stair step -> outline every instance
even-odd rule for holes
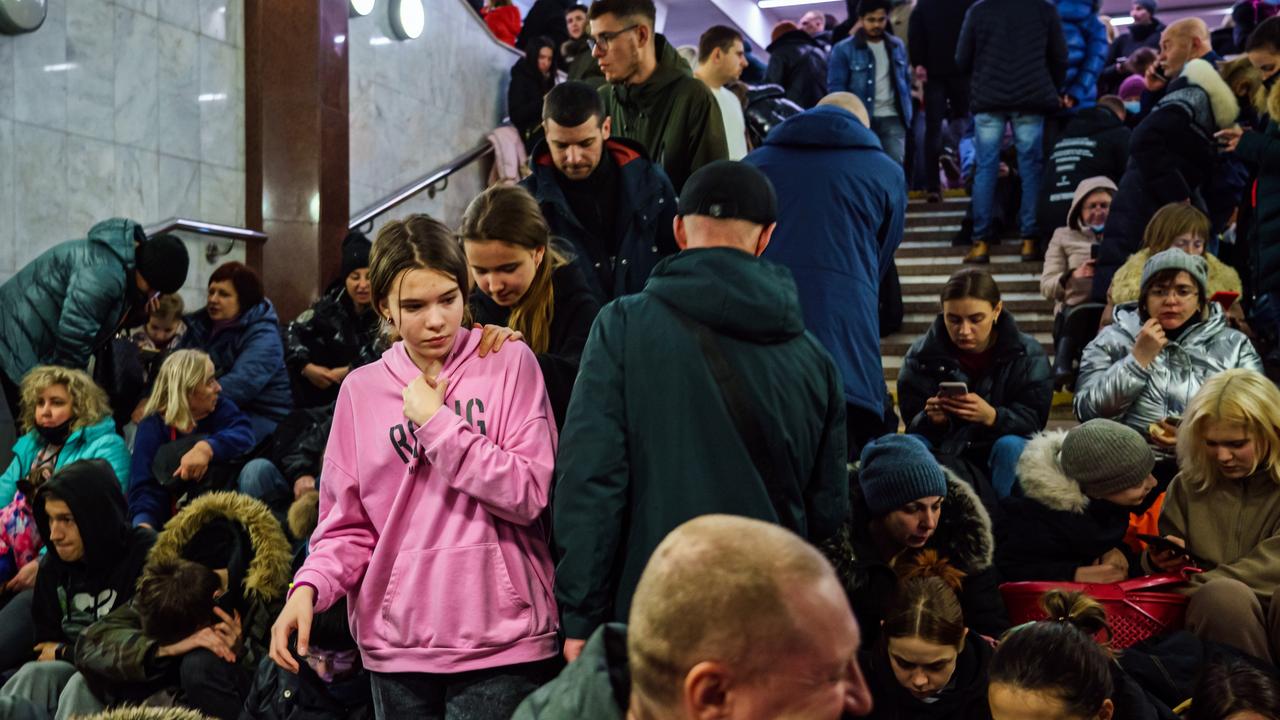
[[[983,267],[978,265],[965,265],[958,256],[930,257],[899,257],[895,259],[900,277],[920,275],[930,275],[940,273],[952,273],[963,267]],[[988,271],[994,274],[1015,274],[1038,279],[1043,269],[1043,262],[1021,262],[1018,255],[1009,255],[987,264]]]
[[[994,278],[1001,291],[1001,295],[1026,294],[1034,297],[1051,307],[1051,303],[1039,295],[1039,281],[1037,277],[1029,276],[1024,274],[1011,276],[1006,274],[993,273]],[[949,276],[925,275],[905,275],[900,275],[902,290],[903,295],[928,294],[936,298]]]
[[[1029,312],[1015,313],[1014,317],[1020,331],[1029,333],[1052,332],[1053,320],[1052,314],[1045,312],[1027,311]],[[936,314],[932,313],[908,313],[904,315],[902,327],[898,332],[912,335],[917,337],[927,331],[934,321]]]
[[[892,356],[901,356],[905,355],[910,346],[919,336],[902,333],[897,333],[880,341],[880,349],[882,360]],[[1047,355],[1052,355],[1053,351],[1051,333],[1045,332],[1029,333],[1038,340]]]
[[[895,259],[914,258],[949,258],[958,263],[962,257],[968,253],[970,245],[952,246],[950,242],[950,235],[943,239],[918,240],[904,240],[895,253]],[[1004,262],[1020,262],[1020,245],[1012,243],[1003,243],[999,245],[989,246],[989,256],[992,265]]]
[[[1005,307],[1015,314],[1015,318],[1028,311],[1039,312],[1048,312],[1053,306],[1036,292],[1002,292],[1002,301]],[[904,288],[903,300],[905,313],[935,313],[939,311],[938,291],[942,284],[938,284],[937,289],[931,288],[929,293],[906,293]]]

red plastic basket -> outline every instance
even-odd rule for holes
[[[1065,582],[1026,582],[1004,583],[1000,588],[1010,619],[1014,625],[1044,619],[1045,615],[1039,604],[1041,596],[1048,590],[1081,591],[1098,601],[1106,611],[1112,631],[1112,647],[1119,649],[1126,648],[1148,638],[1173,630],[1182,629],[1189,597],[1173,592],[1161,591],[1157,589],[1186,584],[1186,578],[1180,573],[1152,575],[1109,584],[1096,584]]]

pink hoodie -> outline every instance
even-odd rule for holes
[[[378,672],[455,673],[547,659],[556,653],[557,612],[553,594],[553,564],[548,546],[549,525],[543,519],[552,480],[557,434],[535,354],[523,343],[507,343],[500,352],[480,358],[475,354],[481,332],[460,329],[441,375],[450,379],[444,407],[416,431],[403,414],[402,389],[421,373],[398,342],[379,361],[351,372],[341,386],[320,482],[319,523],[311,538],[310,555],[294,580],[315,585],[317,613],[331,607],[343,593],[348,596],[350,625],[368,669]]]

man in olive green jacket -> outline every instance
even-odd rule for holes
[[[716,99],[709,89],[692,75],[692,71],[666,39],[654,31],[656,12],[652,0],[596,0],[590,7],[593,54],[608,83],[601,91],[607,115],[613,118],[613,134],[642,143],[651,158],[665,170],[678,193],[692,172],[711,162],[729,158],[723,122]]]
[[[652,551],[667,533],[689,519],[711,513],[733,514],[779,524],[816,544],[834,535],[849,513],[843,390],[840,375],[827,351],[805,330],[796,287],[788,269],[759,258],[775,227],[776,201],[771,184],[759,170],[740,162],[718,161],[693,174],[679,200],[674,238],[685,250],[658,263],[642,292],[614,300],[600,311],[585,348],[560,443],[553,514],[554,534],[559,554],[554,587],[567,639],[565,654],[572,660],[595,628],[606,621],[626,621],[635,585]]]

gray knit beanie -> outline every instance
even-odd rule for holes
[[[1141,434],[1134,429],[1113,420],[1096,418],[1067,431],[1060,450],[1060,464],[1065,475],[1078,483],[1086,495],[1096,498],[1140,485],[1150,475],[1155,463],[1154,454]]]
[[[928,448],[917,438],[907,435],[892,434],[884,436],[871,442],[862,450],[859,482],[866,502],[873,516],[882,516],[897,508],[925,497],[944,497],[948,494],[946,476]]]
[[[1206,294],[1208,269],[1207,263],[1203,257],[1189,254],[1178,248],[1170,248],[1151,256],[1144,265],[1141,277],[1141,292],[1144,296],[1149,281],[1154,275],[1162,271],[1174,269],[1187,272],[1197,284],[1202,302],[1207,299]]]

